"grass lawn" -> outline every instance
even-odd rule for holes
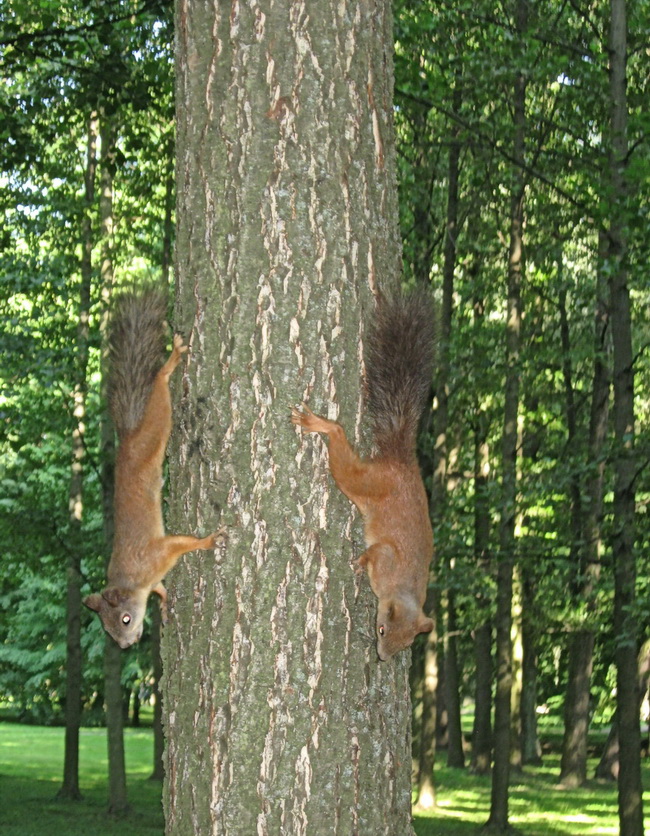
[[[100,728],[82,729],[80,737],[80,782],[83,798],[81,802],[56,801],[55,796],[62,782],[64,729],[0,723],[0,835],[5,836],[163,836],[164,820],[160,799],[161,783],[147,780],[152,771],[153,739],[151,729],[126,729],[125,738],[128,795],[133,811],[127,822],[107,816],[107,770],[106,731]]]
[[[0,834],[6,836],[162,836],[164,829],[159,783],[150,781],[153,742],[151,729],[127,729],[125,734],[129,800],[134,810],[127,821],[109,818],[106,814],[107,798],[106,738],[104,729],[82,729],[80,743],[80,777],[83,802],[63,802],[54,800],[61,783],[64,733],[62,728],[27,726],[0,722]],[[545,754],[543,767],[527,768],[523,776],[513,775],[510,796],[510,822],[523,836],[615,836],[618,832],[615,785],[594,781],[579,790],[558,790],[559,754]],[[467,836],[477,833],[488,817],[490,802],[490,779],[447,768],[439,757],[436,769],[438,807],[429,814],[415,816],[416,836]],[[650,784],[650,761],[643,761],[644,785]],[[250,834],[231,834],[228,836],[254,836]],[[594,759],[589,770],[593,775]],[[326,836],[315,832],[309,836]]]
[[[523,775],[512,774],[509,802],[510,824],[523,836],[615,836],[619,833],[616,784],[594,780],[576,791],[557,788],[560,754],[544,754],[544,764],[540,767],[527,767]],[[479,777],[462,770],[453,770],[437,765],[435,771],[438,807],[430,813],[417,815],[415,819],[416,836],[466,836],[477,833],[480,826],[486,823],[489,814],[491,786],[490,777]],[[644,787],[648,786],[650,779],[650,769],[643,763]],[[646,798],[646,831],[650,834],[650,812]],[[592,776],[597,760],[589,763],[589,774]]]

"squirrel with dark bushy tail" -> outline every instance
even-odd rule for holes
[[[367,548],[358,561],[358,572],[366,568],[371,586],[378,599],[377,628],[377,649],[380,660],[386,660],[411,645],[416,635],[433,629],[433,621],[422,612],[427,590],[429,566],[433,555],[433,537],[426,495],[416,456],[416,440],[420,418],[429,398],[433,370],[434,338],[432,306],[427,292],[418,291],[379,299],[365,354],[366,376],[366,404],[371,420],[377,452],[369,458],[361,459],[350,445],[341,424],[316,415],[305,406],[292,409],[292,422],[310,433],[319,432],[328,436],[330,471],[339,488],[357,507],[362,514]]]
[[[117,299],[110,324],[108,393],[110,413],[117,431],[119,443],[115,465],[114,532],[113,549],[107,572],[107,585],[101,594],[92,594],[84,599],[84,604],[98,613],[106,630],[123,649],[140,640],[148,597],[152,591],[160,597],[164,620],[166,616],[166,590],[161,581],[181,555],[196,549],[213,549],[223,541],[224,529],[203,538],[188,536],[166,536],[163,527],[162,504],[163,462],[171,427],[172,411],[168,380],[187,350],[180,335],[174,335],[173,349],[166,362],[162,363],[166,340],[166,297],[160,288],[122,293]]]

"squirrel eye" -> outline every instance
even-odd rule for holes
[[[126,613],[122,615],[122,624],[127,625],[131,622],[131,618],[130,614]]]
[[[380,636],[383,636],[385,632],[385,630],[384,625],[380,625],[378,629]]]

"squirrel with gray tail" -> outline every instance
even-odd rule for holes
[[[340,424],[315,414],[304,405],[292,410],[292,422],[308,433],[321,433],[328,436],[330,471],[338,487],[358,508],[363,518],[366,550],[358,560],[358,571],[366,569],[372,590],[378,598],[377,629],[377,652],[382,662],[411,645],[417,634],[432,631],[434,624],[423,612],[428,582],[428,572],[433,553],[433,537],[426,494],[416,456],[416,438],[421,415],[428,401],[433,371],[434,343],[433,314],[430,298],[425,291],[379,298],[373,325],[366,343],[366,405],[371,421],[377,452],[368,458],[360,458],[350,445]]]
[[[163,460],[172,424],[172,413],[169,380],[188,348],[177,333],[173,340],[173,349],[166,362],[162,362],[166,339],[166,297],[160,288],[151,288],[141,291],[125,292],[117,298],[111,320],[109,336],[109,373],[108,392],[110,413],[117,431],[119,443],[115,464],[114,537],[112,553],[107,572],[107,586],[100,594],[94,593],[84,598],[84,604],[99,615],[105,629],[123,649],[140,640],[148,597],[152,591],[160,596],[163,621],[166,617],[166,592],[162,580],[181,555],[196,549],[213,549],[225,539],[225,528],[204,538],[180,535],[165,535],[162,511]]]

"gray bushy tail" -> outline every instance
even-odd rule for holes
[[[435,342],[432,298],[423,288],[407,293],[397,293],[379,300],[372,328],[366,342],[365,362],[366,366],[366,405],[372,421],[374,438],[381,454],[407,460],[415,456],[416,440],[420,418],[429,400],[432,382]]]
[[[109,363],[108,396],[110,412],[118,434],[120,438],[136,429],[141,422],[155,376],[162,366],[167,339],[166,319],[167,309],[167,298],[162,288],[154,286],[144,289],[125,292],[116,297],[109,327]]]

